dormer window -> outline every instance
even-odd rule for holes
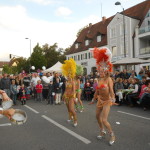
[[[101,37],[102,39],[101,35],[98,35],[97,38],[97,42],[101,42]]]
[[[89,40],[85,40],[85,46],[88,46],[89,44]]]
[[[75,45],[75,49],[78,49],[79,45],[77,42]]]

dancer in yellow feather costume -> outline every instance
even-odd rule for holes
[[[68,110],[69,118],[68,122],[70,122],[73,118],[74,124],[74,126],[77,126],[77,117],[74,107],[74,102],[76,97],[75,96],[75,85],[74,78],[76,74],[76,61],[75,63],[74,59],[70,58],[69,60],[65,60],[65,62],[62,66],[62,74],[67,78],[66,87],[63,97],[63,99],[65,102]]]

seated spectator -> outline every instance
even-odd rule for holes
[[[131,92],[126,95],[126,100],[129,104],[129,106],[133,107],[135,102],[135,99],[134,98],[139,96],[139,93],[140,89],[138,84],[137,79],[135,79],[135,78],[131,80],[131,84],[129,85],[129,89],[132,89],[132,91],[129,91]]]
[[[150,80],[146,80],[146,81],[144,85],[142,85],[141,92],[139,96],[140,99],[136,102],[139,104],[141,104],[143,100],[143,98],[146,99],[144,98],[145,96],[148,97],[145,95],[149,95],[150,91],[149,93],[150,85]]]
[[[123,83],[122,82],[122,78],[117,78],[116,81],[114,88],[114,90],[117,97],[118,95],[119,105],[121,105],[123,100],[123,96],[122,89],[124,89]]]
[[[128,89],[129,85],[128,79],[123,79],[123,85],[124,89]]]

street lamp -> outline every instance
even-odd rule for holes
[[[124,57],[126,57],[126,50],[125,37],[125,20],[124,9],[119,1],[118,1],[114,4],[116,5],[120,5],[122,7],[123,11],[122,15],[123,13],[123,26],[124,34],[123,32],[124,36]]]
[[[29,72],[30,74],[31,62],[31,39],[27,38],[24,39],[28,39],[30,42],[30,55],[29,68]]]

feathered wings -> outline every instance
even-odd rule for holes
[[[74,59],[70,58],[69,60],[65,60],[63,65],[62,66],[62,74],[67,77],[70,76],[72,78],[74,78],[76,74],[76,61],[75,63]]]
[[[83,75],[83,67],[80,65],[76,65],[76,75],[78,76]]]

